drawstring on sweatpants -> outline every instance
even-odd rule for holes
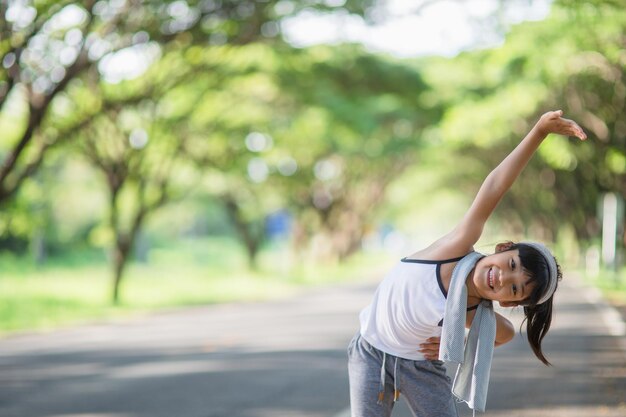
[[[381,369],[381,376],[380,387],[378,395],[378,399],[377,403],[380,405],[382,403],[384,396],[385,374],[386,354],[387,353],[383,352],[383,359]]]
[[[378,391],[378,403],[379,405],[383,403],[383,398],[385,398],[385,362],[387,362],[387,355],[384,351],[383,354],[383,366],[380,367],[380,388]]]
[[[383,359],[381,368],[381,372],[380,389],[378,395],[378,399],[377,403],[381,405],[384,398],[386,375],[385,365],[386,367],[386,354],[387,353],[383,352]],[[398,400],[400,396],[400,391],[397,387],[397,369],[398,359],[399,358],[395,357],[394,366],[394,373],[393,377],[394,381],[394,403]]]
[[[397,365],[398,359],[396,356],[394,366],[394,402],[395,402],[399,399],[400,395],[400,392],[397,388]]]

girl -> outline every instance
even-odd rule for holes
[[[521,142],[485,179],[468,211],[453,230],[429,246],[400,261],[379,285],[372,302],[360,315],[361,328],[348,347],[352,417],[390,417],[394,403],[402,392],[413,414],[422,417],[441,417],[456,416],[455,401],[451,391],[452,385],[439,358],[439,339],[445,316],[449,323],[453,320],[447,316],[446,303],[455,266],[468,260],[488,218],[548,134],[553,133],[586,139],[585,133],[574,121],[562,118],[563,111],[546,112]],[[487,256],[472,254],[473,263],[461,279],[463,306],[468,305],[464,326],[470,327],[479,305],[496,301],[503,307],[523,306],[526,319],[528,341],[535,355],[545,364],[550,365],[541,349],[541,342],[550,328],[554,292],[561,277],[560,268],[548,250],[541,244],[507,242],[496,246],[496,254]],[[504,317],[490,310],[495,330],[495,343],[491,337],[488,349],[509,342],[516,333],[512,323]]]

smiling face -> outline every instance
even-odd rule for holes
[[[467,282],[468,288],[468,295],[499,302],[502,307],[510,307],[518,305],[530,295],[533,289],[535,284],[524,270],[520,261],[519,250],[515,249],[497,253],[485,257],[478,261],[475,267],[473,274],[469,277]]]

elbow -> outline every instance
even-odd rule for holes
[[[495,342],[495,346],[497,347],[505,344],[509,342],[513,339],[514,335],[512,333],[512,335],[500,338],[496,338]]]
[[[513,326],[510,322],[502,323],[498,328],[496,333],[495,346],[499,346],[505,344],[509,342],[514,338],[515,334],[515,330]]]

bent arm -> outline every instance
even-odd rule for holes
[[[515,333],[515,329],[512,323],[507,319],[498,313],[495,313],[496,317],[496,332],[495,347],[500,346],[511,341],[514,337]]]
[[[514,337],[515,333],[515,329],[512,323],[506,318],[499,313],[495,313],[496,321],[496,326],[495,347],[500,346],[511,341]],[[476,311],[469,311],[466,316],[466,328],[470,328],[472,322],[475,315]]]
[[[500,314],[496,313],[496,331],[495,346],[498,347],[512,340],[515,334],[515,330],[511,322]],[[436,336],[428,339],[418,347],[418,351],[422,353],[427,360],[437,360],[439,357],[440,337]],[[475,314],[475,311],[469,311],[467,315],[466,327],[469,328],[471,326],[471,322]]]

